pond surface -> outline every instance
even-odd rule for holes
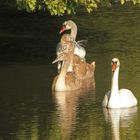
[[[121,63],[119,79],[120,88],[130,88],[140,102],[140,6],[136,5],[137,6],[128,5],[120,7],[117,5],[109,9],[101,9],[89,15],[83,12],[81,12],[74,16],[52,17],[43,14],[29,14],[21,12],[9,11],[0,11],[0,140],[140,140],[140,104],[134,108],[119,110],[111,110],[103,109],[101,104],[104,96],[107,91],[110,90],[111,82],[111,59],[114,57],[118,57]],[[62,22],[69,19],[73,19],[77,24],[78,30],[77,40],[84,39],[88,39],[88,44],[86,48],[87,54],[85,59],[89,62],[96,61],[95,82],[95,87],[92,89],[73,92],[52,93],[51,88],[52,81],[57,72],[57,66],[51,62],[55,59],[55,48],[60,39],[59,32]]]

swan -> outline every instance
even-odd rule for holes
[[[133,94],[129,89],[121,89],[119,90],[118,82],[118,78],[119,72],[120,62],[118,58],[113,58],[112,61],[112,80],[111,91],[107,92],[105,95],[102,103],[103,107],[112,108],[125,108],[132,107],[137,105],[137,100],[135,96]]]
[[[75,71],[68,71],[69,65],[70,67],[71,59],[72,61],[74,56],[81,58],[78,56],[77,56],[69,51],[67,52],[63,51],[65,52],[60,53],[57,57],[52,63],[56,63],[57,62],[62,61],[62,64],[60,72],[54,79],[53,81],[52,88],[53,91],[71,91],[80,89],[85,88],[92,87],[94,83],[93,83],[94,81],[93,74],[91,78],[83,79],[78,78],[77,73],[76,75]],[[74,48],[73,46],[73,42],[67,42],[67,46],[72,46],[69,48]],[[88,73],[92,70],[87,69],[87,74],[90,74]],[[81,65],[81,69],[82,71],[82,67]],[[93,65],[92,63],[91,65]],[[75,66],[76,68],[76,65]]]
[[[75,46],[74,54],[76,54],[82,58],[85,59],[86,51],[84,47],[83,49],[84,44],[83,46],[83,42],[86,43],[86,41],[85,40],[81,40],[76,42],[75,39],[76,41],[77,31],[77,26],[74,21],[70,20],[68,20],[64,22],[59,33],[61,34],[62,33],[67,30],[71,30],[71,33],[70,34],[73,38],[75,42],[74,48]]]
[[[65,49],[66,51],[67,42],[71,42],[69,41],[74,42],[74,40],[72,36],[68,34],[65,34],[63,35],[62,36],[59,43],[57,45],[56,50],[56,54],[57,56],[63,52]],[[61,69],[62,63],[61,61],[58,61],[57,70],[58,68],[58,73],[59,73]],[[72,60],[69,67],[69,69],[67,71],[72,71],[72,69],[70,69],[72,66],[71,67],[72,64]],[[74,47],[73,48],[74,50]]]
[[[68,66],[69,68],[70,60],[70,55],[67,53],[62,53],[58,55],[57,58],[51,63],[55,63],[61,61],[62,61],[63,65],[62,65],[60,73],[54,78],[52,86],[52,90],[55,91],[70,91],[80,89],[80,87],[79,80],[77,80],[73,72],[67,72]]]

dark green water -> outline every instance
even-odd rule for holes
[[[101,103],[106,92],[110,89],[111,77],[111,69],[110,65],[112,57],[119,57],[121,64],[119,79],[120,88],[127,88],[131,89],[139,101],[140,99],[140,6],[128,6],[120,7],[116,6],[110,9],[103,9],[99,10],[94,13],[89,15],[83,12],[79,13],[74,16],[54,17],[50,17],[44,14],[32,14],[32,15],[19,12],[9,11],[0,11],[0,140],[140,140],[140,104],[138,104],[137,108],[132,108],[128,110],[107,110],[102,108]],[[84,39],[88,39],[88,44],[86,48],[87,52],[86,58],[88,62],[96,61],[95,82],[95,89],[82,91],[66,93],[52,93],[51,88],[52,79],[57,74],[56,69],[56,65],[51,64],[55,57],[55,47],[60,38],[59,32],[62,22],[68,19],[71,19],[75,21],[78,27],[78,33],[77,40]]]

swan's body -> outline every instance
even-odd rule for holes
[[[62,61],[62,64],[60,72],[54,79],[53,81],[52,88],[53,91],[70,91],[93,86],[94,72],[94,70],[95,62],[91,63],[93,64],[89,64],[87,63],[82,61],[80,57],[74,54],[73,51],[74,47],[73,46],[73,42],[71,41],[67,41],[66,44],[67,44],[66,47],[63,52],[59,53],[55,61],[53,61],[53,63],[57,62]],[[82,75],[81,77],[77,74],[81,74]],[[72,69],[71,71],[67,69]],[[85,70],[83,74],[83,69]],[[77,69],[79,70],[74,70]],[[63,51],[63,48],[62,49]]]
[[[71,30],[71,33],[70,34],[73,38],[75,42],[74,48],[75,46],[74,54],[75,54],[79,56],[84,59],[86,54],[86,52],[84,48],[79,44],[81,43],[76,42],[77,30],[77,25],[71,20],[66,21],[64,22],[60,31],[60,33],[62,33],[67,30]]]
[[[126,89],[121,89],[119,90],[118,82],[118,78],[119,72],[120,63],[118,58],[113,58],[112,61],[112,72],[113,70],[112,82],[111,91],[107,92],[103,100],[102,106],[103,105],[104,107],[111,108],[125,108],[132,107],[137,105],[137,100],[136,98],[130,90]]]
[[[95,61],[94,61],[90,64],[86,62],[81,60],[79,56],[75,55],[74,55],[72,68],[73,70],[73,71],[78,79],[86,79],[93,78],[94,77],[95,65]]]

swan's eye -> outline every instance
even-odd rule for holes
[[[112,61],[112,64],[117,64],[118,61]]]
[[[63,25],[66,29],[67,24],[63,24]]]

